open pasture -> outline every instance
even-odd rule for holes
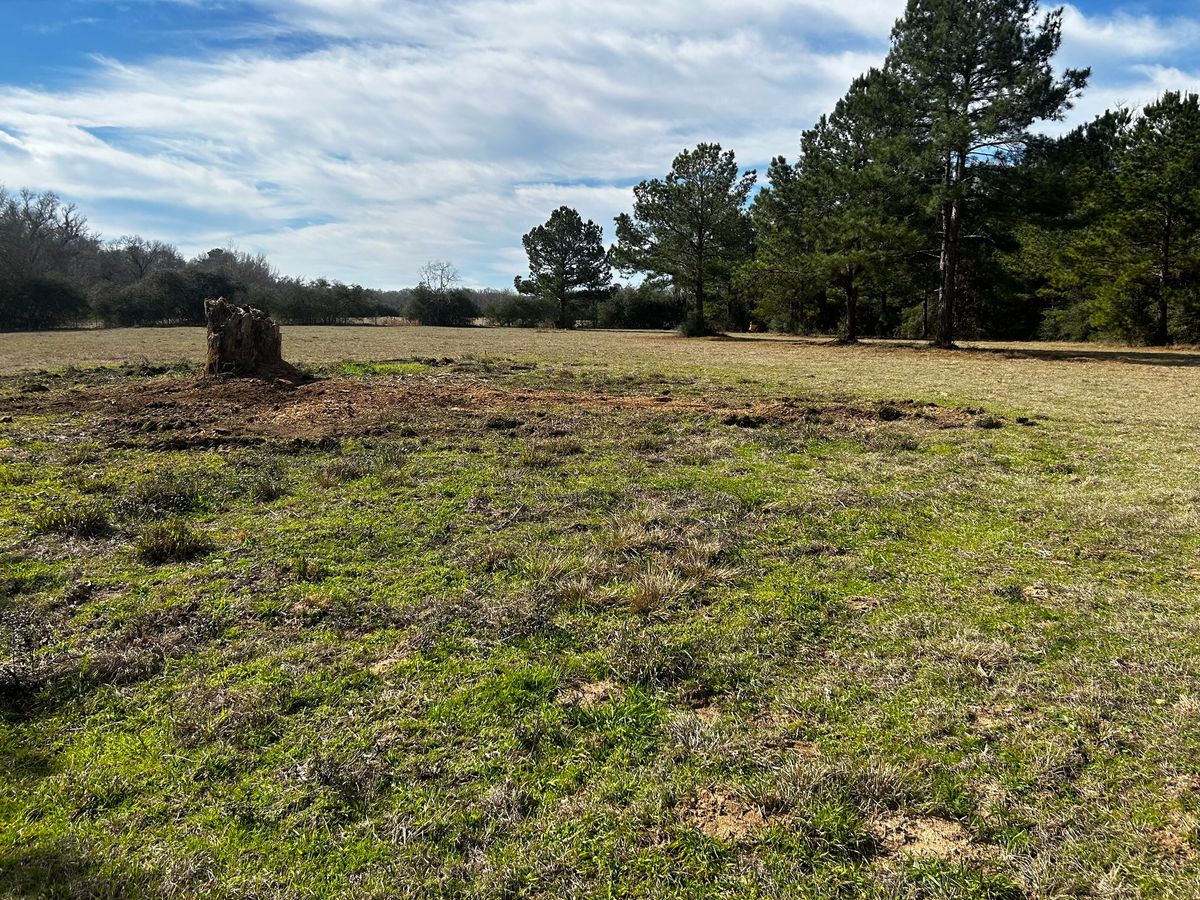
[[[1071,345],[983,345],[956,352],[753,336],[692,341],[661,334],[405,328],[285,328],[284,354],[321,377],[303,386],[197,380],[202,331],[182,328],[0,336],[0,890],[14,896],[1197,897],[1200,867],[1200,355]]]

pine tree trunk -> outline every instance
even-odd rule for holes
[[[953,347],[954,313],[958,263],[958,201],[951,201],[944,205],[944,226],[940,262],[940,284],[935,337],[933,342],[937,347]]]
[[[207,356],[204,371],[206,375],[228,375],[246,377],[263,377],[296,381],[303,380],[303,374],[282,359],[280,330],[278,325],[261,310],[231,304],[223,298],[205,300],[205,313],[207,325]]]
[[[848,343],[856,343],[858,339],[858,323],[857,319],[859,292],[859,287],[851,275],[846,290],[846,327],[843,342]]]
[[[960,242],[961,218],[961,199],[953,196],[942,202],[942,237],[940,261],[940,277],[939,298],[934,346],[948,348],[954,347],[954,328]],[[953,152],[947,154],[943,187],[949,191],[957,190],[965,176],[965,152],[959,152],[957,166],[953,165]]]
[[[1169,271],[1171,264],[1171,224],[1169,216],[1164,226],[1160,250],[1160,267],[1159,278],[1157,286],[1155,331],[1152,343],[1157,346],[1166,346],[1169,342],[1168,294],[1169,276]]]
[[[696,303],[695,318],[695,327],[696,333],[700,335],[707,334],[708,329],[705,311],[705,288],[703,276],[699,275],[697,279],[695,303]]]

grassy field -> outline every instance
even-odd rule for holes
[[[885,343],[852,348],[760,336],[688,342],[670,335],[399,328],[289,329],[284,352],[323,377],[308,386],[204,382],[178,361],[198,359],[202,334],[186,329],[0,336],[0,807],[0,894],[69,897],[1200,897],[1200,355],[1057,345],[982,345],[951,354]]]

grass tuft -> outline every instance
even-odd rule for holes
[[[35,532],[42,534],[54,533],[67,536],[92,538],[106,536],[114,530],[106,508],[92,503],[80,503],[70,506],[44,509],[35,514],[33,524]]]
[[[211,552],[214,548],[214,544],[208,536],[182,520],[174,520],[163,523],[152,525],[139,535],[136,542],[136,552],[143,561],[153,564],[188,561]]]

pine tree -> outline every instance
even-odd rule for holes
[[[581,303],[586,304],[593,325],[598,319],[599,301],[611,294],[611,272],[600,226],[591,221],[584,222],[577,210],[564,206],[553,212],[545,224],[537,226],[522,238],[528,258],[530,274],[529,279],[515,278],[515,288],[521,293],[543,297],[554,302],[558,309],[558,327],[570,328],[574,321],[573,307]]]
[[[1149,340],[1159,346],[1170,342],[1170,309],[1175,297],[1195,303],[1200,265],[1200,95],[1170,92],[1146,107],[1131,129],[1117,171],[1113,225],[1120,241],[1127,243],[1138,269],[1144,272],[1153,306],[1153,329]]]
[[[1111,280],[1111,273],[1101,276],[1098,265],[1111,263],[1114,253],[1106,222],[1113,201],[1118,160],[1133,118],[1127,109],[1110,110],[1060,137],[1037,137],[1029,145],[1006,188],[1015,199],[1021,221],[1012,229],[1018,246],[1003,263],[1016,282],[1019,299],[1034,308],[1040,320],[1039,336],[1053,340],[1086,340],[1115,323],[1101,307],[1101,285]]]
[[[1037,21],[1038,0],[909,0],[906,12],[893,29],[892,47],[884,68],[903,92],[912,123],[910,135],[913,149],[938,165],[933,194],[940,226],[940,287],[935,345],[953,346],[963,227],[978,199],[977,188],[979,169],[1005,162],[1006,156],[1029,140],[1028,128],[1036,121],[1060,118],[1086,83],[1089,70],[1068,70],[1061,78],[1055,75],[1050,64],[1061,43],[1061,7]]]
[[[690,333],[707,334],[706,302],[710,296],[731,290],[734,271],[751,255],[753,237],[746,205],[757,176],[753,170],[740,175],[734,153],[714,144],[700,144],[693,150],[678,154],[667,177],[639,183],[634,189],[635,199],[633,213],[616,217],[617,244],[614,250],[614,261],[623,272],[643,272],[666,277],[690,299],[691,311],[685,327]]]
[[[913,252],[916,235],[909,223],[913,215],[911,189],[892,158],[890,108],[894,103],[888,82],[879,69],[857,78],[832,113],[803,135],[798,174],[811,236],[809,269],[822,273],[829,284],[840,290],[846,302],[842,340],[854,343],[859,337],[858,319],[859,299],[866,283]]]
[[[755,312],[758,317],[789,333],[798,333],[820,313],[809,308],[816,300],[821,276],[810,267],[815,257],[813,218],[808,211],[799,169],[781,156],[772,160],[767,173],[768,184],[755,197],[750,209],[750,216],[755,238],[755,253],[736,274],[736,281],[755,297]]]

